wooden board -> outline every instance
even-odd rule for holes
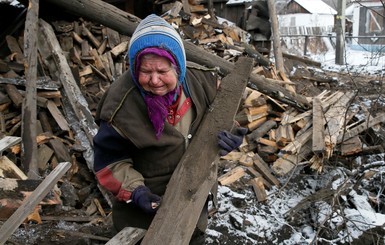
[[[215,100],[212,105],[212,111],[207,114],[200,126],[188,149],[182,158],[169,183],[161,205],[141,244],[145,245],[148,244],[188,244],[196,225],[202,209],[206,201],[210,190],[216,182],[218,154],[219,148],[217,144],[217,135],[219,131],[225,129],[229,130],[233,127],[234,117],[238,109],[241,98],[253,66],[253,61],[249,58],[241,57],[235,66],[238,68],[223,79],[220,90],[217,95]]]

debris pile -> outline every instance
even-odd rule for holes
[[[312,93],[299,89],[304,85],[293,81],[299,79],[307,81],[306,86],[334,86],[329,78],[313,78],[305,67],[306,75],[296,73],[292,81],[282,81],[267,56],[246,41],[247,31],[256,30],[250,25],[255,21],[249,21],[246,30],[220,23],[212,16],[207,16],[207,9],[198,4],[189,4],[188,8],[176,0],[164,18],[177,28],[185,39],[230,62],[236,62],[240,56],[250,56],[256,60],[252,73],[255,79],[251,79],[242,99],[235,119],[239,125],[248,129],[248,133],[238,151],[234,151],[221,159],[218,182],[222,185],[231,185],[244,177],[253,188],[258,201],[263,202],[267,200],[265,188],[281,185],[279,178],[288,174],[299,165],[307,165],[315,171],[322,172],[323,165],[333,158],[343,158],[383,151],[383,142],[371,141],[361,136],[385,121],[385,114],[381,112],[375,115],[365,112],[367,108],[361,107],[367,117],[358,117],[358,110],[351,105],[357,94],[353,91],[346,92],[326,90],[319,93]],[[70,220],[74,222],[108,223],[111,201],[109,194],[99,188],[92,172],[92,138],[97,129],[93,119],[98,103],[106,90],[128,68],[125,57],[130,37],[111,28],[82,18],[71,21],[57,20],[49,22],[39,19],[37,95],[38,114],[37,141],[38,167],[39,176],[44,178],[62,162],[71,162],[71,168],[27,218],[26,222],[41,223],[54,220]],[[21,206],[23,202],[43,180],[30,180],[23,171],[21,140],[22,106],[25,95],[26,80],[24,74],[23,35],[6,35],[6,43],[9,52],[0,59],[0,122],[2,154],[0,168],[0,219],[5,221]],[[286,54],[286,68],[290,70],[289,65],[298,62],[304,67],[320,66],[315,62]],[[269,16],[260,11],[248,18],[255,19]],[[87,236],[91,239],[106,241],[106,237]],[[257,1],[253,7],[260,10],[265,8]],[[268,27],[264,28],[263,36],[269,39]],[[260,83],[275,89],[260,89]],[[304,107],[304,103],[313,107]]]

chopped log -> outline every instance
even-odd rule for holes
[[[264,117],[262,117],[249,123],[247,126],[247,127],[249,131],[253,131],[259,127],[265,122],[266,122],[267,118],[265,115]]]
[[[275,141],[267,139],[260,137],[262,138],[258,138],[257,142],[264,145],[274,147],[277,151],[279,148],[279,147]]]
[[[62,162],[51,172],[33,192],[27,199],[12,215],[0,228],[0,243],[4,244],[12,234],[32,211],[39,202],[44,198],[57,182],[67,171],[72,165],[68,162]]]
[[[245,171],[243,167],[239,166],[232,169],[223,175],[219,177],[218,178],[218,182],[222,185],[229,185],[243,177],[245,175]]]
[[[321,103],[321,99],[315,98],[313,100],[313,116],[312,120],[313,124],[312,139],[312,151],[317,154],[321,154],[324,153],[325,149],[325,145],[324,118],[323,111]]]
[[[113,56],[116,57],[117,57],[123,53],[127,51],[129,41],[125,41],[123,42],[118,45],[117,45],[110,51]]]
[[[19,92],[15,85],[10,84],[6,84],[5,87],[6,91],[16,108],[20,108],[22,105],[24,99],[23,95]]]
[[[120,35],[117,31],[107,27],[106,30],[106,32],[108,43],[109,48],[112,49],[116,46],[121,43]]]
[[[200,128],[190,144],[173,174],[168,184],[162,203],[141,244],[187,244],[190,240],[203,207],[207,199],[210,190],[216,182],[218,154],[217,133],[221,130],[226,129],[230,130],[234,125],[233,119],[239,106],[241,97],[253,66],[252,60],[248,58],[242,57],[237,61],[235,70],[223,79],[220,90],[217,95],[212,105],[213,111],[207,114],[200,126]],[[204,142],[206,147],[202,148],[202,142]]]
[[[91,49],[90,53],[93,58],[94,58],[94,62],[95,66],[100,72],[100,73],[104,73],[105,72],[105,68],[103,63],[96,49]]]
[[[85,66],[80,72],[79,70],[79,76],[81,77],[89,75],[93,73],[93,68],[92,70],[91,65],[89,65]]]
[[[11,58],[11,60],[15,59],[16,62],[20,64],[24,64],[24,61],[22,49],[21,49],[17,40],[13,36],[7,35],[6,38],[7,43],[8,47],[12,54],[10,55],[14,58]]]
[[[263,177],[256,177],[258,178],[253,178],[250,182],[253,188],[254,192],[256,195],[257,199],[259,202],[263,202],[267,200],[267,196],[266,191],[264,185]]]
[[[263,98],[262,93],[259,92],[255,90],[252,90],[250,94],[247,97],[244,102],[243,107],[248,107],[259,106],[264,105],[259,102],[260,97],[264,102],[264,104],[266,104],[266,100]]]
[[[284,154],[284,155],[276,160],[273,164],[272,169],[274,173],[280,176],[283,176],[287,174],[297,166],[300,162],[305,160],[307,155],[312,152],[311,151],[312,149],[311,138],[309,142],[308,140],[299,150],[298,148],[298,153],[295,155]]]
[[[247,108],[248,114],[249,115],[252,117],[259,114],[268,114],[269,111],[271,111],[271,105],[266,104],[264,105],[263,105],[255,107],[251,107]]]
[[[221,159],[232,161],[239,161],[244,154],[243,152],[231,151],[233,152],[230,152],[226,155],[225,156],[221,156]]]
[[[272,172],[270,168],[266,162],[257,154],[255,154],[253,158],[254,160],[254,166],[261,175],[269,182],[274,185],[279,186],[280,186],[280,183],[278,179],[272,175]]]
[[[52,138],[54,139],[50,139],[49,142],[50,147],[54,150],[56,158],[57,158],[59,162],[66,161],[71,161],[71,156],[70,156],[68,147],[65,146],[62,141],[57,138]]]
[[[262,137],[271,129],[277,126],[277,124],[275,121],[269,120],[265,122],[255,130],[251,133],[246,136],[248,142],[253,142],[253,141],[257,142],[258,139]]]
[[[294,133],[292,128],[290,124],[285,124],[287,125],[281,125],[276,129],[275,134],[275,140],[278,146],[282,147],[286,146],[289,142],[293,142],[294,138]]]
[[[249,167],[251,167],[253,164],[253,157],[254,153],[253,152],[249,152],[245,154],[242,154],[240,158],[239,159],[239,163],[244,166]]]
[[[93,44],[96,49],[101,45],[100,41],[97,39],[85,25],[86,24],[82,23],[82,30],[84,33],[89,39]]]
[[[37,151],[38,160],[37,158],[38,166],[39,170],[44,171],[47,169],[49,161],[53,155],[54,153],[54,151],[49,147],[46,144],[42,144],[38,146],[38,153]]]

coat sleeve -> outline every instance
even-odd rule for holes
[[[94,169],[98,182],[115,196],[119,201],[126,201],[130,199],[132,191],[137,187],[144,184],[144,179],[142,175],[132,167],[131,153],[134,149],[133,143],[124,138],[110,125],[106,121],[101,121],[99,130],[94,139]]]

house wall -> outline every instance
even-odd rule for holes
[[[301,14],[289,14],[287,15],[280,15],[278,16],[280,28],[280,32],[282,39],[282,43],[284,47],[294,53],[298,51],[298,48],[304,47],[306,43],[306,46],[307,54],[311,53],[312,54],[322,53],[328,51],[330,48],[330,39],[327,37],[313,37],[310,35],[323,35],[331,33],[333,31],[334,23],[334,15]],[[305,35],[309,35],[307,42],[306,42]],[[304,53],[298,53],[298,55],[302,55]],[[295,35],[293,36],[284,36],[286,35]]]
[[[313,34],[318,35],[322,34],[329,33],[333,30],[334,24],[334,16],[332,15],[303,14],[290,14],[286,15],[279,15],[278,17],[280,29],[281,34],[294,34],[309,35]]]
[[[385,51],[385,38],[376,38],[376,36],[385,36],[385,20],[384,16],[385,12],[382,4],[378,2],[366,2],[364,6],[357,4],[355,6],[352,19],[353,23],[353,29],[352,36],[368,36],[368,38],[353,38],[351,47],[355,49],[376,50],[380,50]],[[379,17],[378,15],[377,18],[373,18],[373,14],[376,15],[374,12],[368,12],[372,9],[379,13]]]

